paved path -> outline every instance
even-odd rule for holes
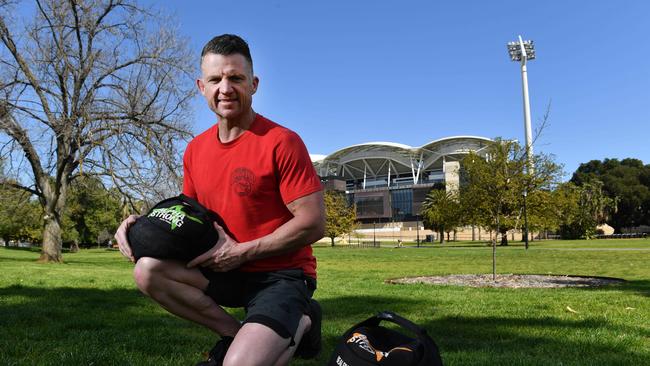
[[[555,250],[576,251],[650,251],[650,248],[531,248],[529,249],[540,250]]]

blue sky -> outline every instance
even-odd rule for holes
[[[535,41],[537,59],[528,64],[533,128],[537,128],[550,102],[548,124],[536,142],[535,150],[555,155],[569,176],[581,163],[594,159],[635,157],[650,165],[650,15],[650,1],[547,1],[531,2],[509,1],[311,1],[303,0],[231,1],[150,2],[176,18],[179,29],[198,56],[204,43],[216,34],[237,33],[249,41],[260,85],[253,102],[256,111],[298,132],[312,154],[327,154],[349,145],[373,141],[390,141],[416,146],[444,137],[462,135],[524,139],[520,67],[508,58],[506,43],[519,35]],[[200,133],[216,121],[198,94],[195,103],[195,130]]]

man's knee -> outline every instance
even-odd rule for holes
[[[162,263],[160,260],[148,257],[142,257],[136,263],[133,274],[135,282],[140,291],[147,295],[149,295],[155,284],[156,278],[161,275]]]
[[[239,349],[235,350],[231,348],[227,354],[223,361],[223,366],[234,366],[249,365],[254,366],[273,365],[277,359],[287,348],[282,348],[275,354],[272,353],[260,354],[260,350],[253,347],[249,349]]]
[[[224,366],[245,365],[273,365],[289,347],[291,338],[283,338],[272,329],[264,325],[256,323],[246,323],[238,332],[228,351],[223,363]]]

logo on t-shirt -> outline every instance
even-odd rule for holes
[[[239,196],[247,196],[252,193],[255,181],[255,176],[252,171],[243,167],[235,169],[232,175],[232,179],[231,183],[232,187]]]

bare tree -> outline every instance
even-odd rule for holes
[[[14,174],[13,186],[37,195],[43,208],[44,231],[41,261],[61,261],[61,218],[70,184],[75,178],[84,175],[97,176],[116,187],[128,198],[153,197],[178,188],[180,166],[179,149],[190,136],[188,103],[194,92],[193,83],[188,81],[193,71],[190,52],[167,20],[129,0],[35,0],[35,15],[31,21],[23,21],[14,15],[15,2],[0,0],[0,157],[4,157],[9,171]]]

